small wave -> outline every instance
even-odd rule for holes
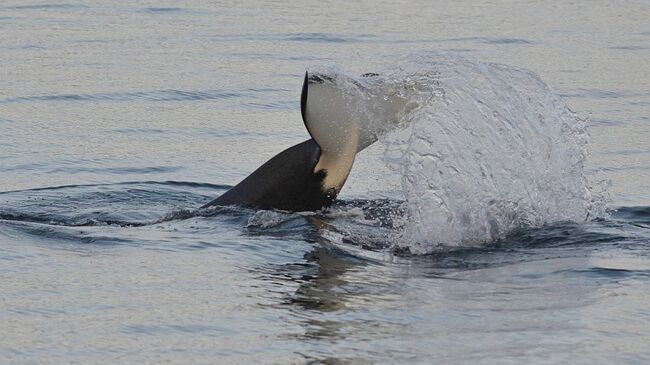
[[[127,185],[164,185],[184,187],[209,188],[209,189],[222,190],[230,189],[232,185],[223,185],[206,183],[202,183],[183,181],[169,181],[134,181],[111,183],[89,184],[76,184],[34,188],[0,192],[0,195],[5,194],[25,192],[39,191],[56,190],[76,188],[84,188],[101,187]]]
[[[320,56],[308,55],[301,55],[289,54],[278,52],[279,53],[259,52],[250,51],[248,52],[233,52],[227,53],[231,56],[243,59],[264,60],[264,61],[273,60],[288,61],[286,60],[297,61],[321,61],[327,59]],[[276,76],[287,76],[299,78],[304,74],[279,74]]]
[[[144,182],[128,182],[108,184],[69,185],[2,192],[0,198],[2,205],[0,212],[0,219],[6,220],[30,222],[64,226],[100,226],[104,225],[121,226],[140,226],[153,223],[163,215],[180,207],[195,207],[200,206],[230,186],[178,181],[146,181]]]
[[[597,99],[611,99],[622,98],[628,96],[625,92],[621,91],[615,91],[595,89],[585,89],[582,88],[578,89],[570,90],[561,94],[562,97],[582,98]]]
[[[568,270],[573,277],[575,274],[588,276],[594,278],[604,277],[610,279],[619,279],[636,278],[634,277],[643,278],[650,278],[650,270],[631,270],[618,268],[598,267],[592,267],[592,268],[581,270]]]
[[[368,34],[363,34],[355,36],[339,34],[323,33],[291,33],[286,35],[285,39],[292,41],[306,42],[329,43],[338,43],[361,42],[367,41],[376,37]]]
[[[371,34],[342,34],[328,33],[312,32],[310,33],[258,33],[236,34],[222,35],[224,34],[213,35],[209,38],[220,41],[248,41],[252,40],[259,41],[286,41],[312,43],[363,43],[375,41],[376,36]]]
[[[650,228],[650,226],[645,226],[650,224],[650,207],[644,206],[640,206],[638,207],[621,207],[613,211],[611,215],[612,219],[620,220],[637,224],[642,224],[646,228]]]
[[[82,229],[78,227],[69,227],[31,222],[8,221],[0,225],[0,234],[14,238],[26,234],[32,237],[29,242],[33,242],[33,238],[38,237],[45,239],[48,244],[52,244],[54,241],[73,242],[76,244],[80,243],[84,244],[105,245],[134,244],[133,241],[127,238],[122,238]]]
[[[293,101],[278,101],[274,102],[266,102],[268,103],[252,102],[244,103],[243,106],[253,109],[270,110],[292,110],[296,108],[296,103]]]
[[[480,43],[502,45],[533,45],[538,42],[520,38],[509,38],[487,37],[464,37],[462,38],[457,38],[445,39],[445,41],[472,41]]]
[[[249,131],[234,129],[230,129],[222,127],[204,127],[200,128],[196,127],[172,128],[167,128],[163,129],[157,128],[121,128],[109,130],[107,132],[118,134],[144,135],[148,136],[155,135],[162,135],[162,138],[177,138],[177,136],[189,136],[193,137],[197,135],[211,136],[217,138],[227,138],[238,139],[243,138],[247,140],[267,138],[271,136],[278,138],[290,138],[294,139],[303,137],[303,134],[288,134],[283,131],[262,133],[262,132]]]
[[[146,222],[125,221],[113,219],[96,219],[90,218],[84,219],[68,220],[56,215],[44,215],[40,214],[36,215],[9,213],[0,213],[0,220],[19,222],[24,222],[35,223],[58,226],[77,227],[106,226],[135,227],[150,224]]]
[[[61,167],[49,170],[49,172],[71,174],[83,172],[97,172],[105,174],[115,174],[119,175],[128,174],[152,174],[173,172],[181,170],[182,166],[149,166],[147,167]]]
[[[150,224],[155,224],[178,220],[184,220],[197,217],[208,217],[220,215],[240,216],[251,214],[256,211],[246,207],[234,206],[210,206],[210,207],[191,209],[179,209],[173,210],[164,214],[159,218]]]
[[[649,47],[639,46],[628,45],[624,46],[616,46],[608,47],[608,49],[618,50],[631,51],[647,50],[648,48]]]
[[[61,9],[87,9],[88,7],[84,5],[80,4],[67,4],[45,4],[25,5],[21,5],[4,7],[5,9],[22,10],[38,10]]]
[[[144,134],[148,135],[161,134],[168,132],[166,130],[158,128],[131,127],[133,128],[125,128],[115,129],[111,130],[112,133],[127,134]]]
[[[23,222],[39,223],[48,224],[54,224],[58,223],[50,217],[45,215],[35,215],[16,213],[12,213],[2,212],[0,215],[0,220]]]
[[[185,10],[186,9],[175,7],[148,7],[150,8],[145,8],[141,10],[145,12],[156,13],[170,13],[181,12]]]
[[[29,44],[18,44],[20,45],[0,46],[0,49],[9,50],[41,50],[46,48],[44,47],[39,45]],[[0,16],[0,20],[3,20],[2,16],[1,18]],[[11,18],[6,18],[9,19]]]
[[[88,101],[109,101],[113,102],[134,101],[152,101],[157,102],[180,101],[197,101],[227,99],[237,98],[245,96],[244,92],[218,90],[188,91],[169,89],[165,90],[142,92],[124,92],[106,93],[84,94],[70,94],[48,95],[18,97],[3,99],[0,102],[4,104],[10,103],[44,101],[60,101],[65,102]]]

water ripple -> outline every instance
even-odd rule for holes
[[[560,95],[563,97],[586,98],[601,99],[614,99],[632,97],[645,97],[650,96],[650,92],[640,91],[632,92],[634,91],[618,90],[587,89],[585,88],[578,88],[571,90],[567,90]]]
[[[285,39],[292,41],[306,42],[327,43],[340,43],[359,42],[363,42],[376,37],[368,34],[355,35],[349,35],[326,33],[321,33],[315,32],[313,33],[290,33],[285,35]]]
[[[520,38],[511,38],[489,37],[461,37],[459,38],[455,38],[445,39],[445,41],[470,41],[487,44],[506,45],[533,45],[538,43],[538,42]]]
[[[139,174],[162,173],[166,173],[178,171],[184,168],[180,166],[148,166],[146,167],[62,167],[49,170],[49,172],[58,173],[102,172],[101,173],[122,175],[123,174]]]
[[[149,7],[147,8],[141,9],[145,12],[158,13],[183,12],[185,9],[176,7]]]
[[[189,91],[169,89],[165,90],[142,92],[124,92],[104,93],[82,94],[68,94],[46,95],[17,97],[0,99],[0,104],[16,103],[23,102],[56,101],[70,102],[83,101],[111,101],[115,102],[134,101],[192,101],[213,100],[237,98],[245,96],[245,92],[251,92],[252,88],[242,92],[219,90]]]
[[[569,270],[571,274],[578,273],[594,277],[605,277],[615,279],[621,279],[633,277],[650,277],[650,270],[631,270],[618,268],[596,267],[580,270]]]
[[[627,45],[625,46],[618,46],[606,47],[609,49],[618,50],[631,51],[646,50],[649,48],[647,47],[639,46]]]
[[[24,5],[10,6],[4,7],[5,9],[20,10],[38,10],[61,9],[85,9],[89,7],[81,4],[67,4],[46,4]]]
[[[366,34],[338,34],[328,33],[313,32],[309,33],[258,33],[236,34],[225,35],[219,34],[210,36],[211,39],[222,41],[284,41],[297,42],[320,43],[350,43],[369,42],[374,41],[376,35]]]
[[[231,185],[222,185],[205,183],[201,183],[185,181],[173,181],[134,181],[113,183],[93,184],[80,184],[66,185],[18,190],[6,191],[0,192],[0,195],[13,193],[55,190],[75,188],[82,188],[101,187],[110,186],[133,185],[152,185],[175,186],[182,187],[205,188],[219,190],[228,189],[232,187]]]

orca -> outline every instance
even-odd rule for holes
[[[351,78],[330,76],[323,74],[306,72],[303,81],[300,106],[302,119],[311,138],[287,149],[278,154],[265,163],[234,187],[202,207],[237,205],[265,209],[275,209],[295,212],[300,211],[313,211],[329,207],[339,194],[347,179],[354,162],[356,154],[376,141],[378,136],[373,129],[371,118],[374,114],[368,112],[368,100],[379,101],[394,114],[392,120],[397,118],[396,110],[404,106],[404,98],[396,98],[397,102],[383,102],[388,99],[384,96],[369,97],[368,88]],[[365,74],[361,77],[373,77],[378,74]],[[388,110],[380,110],[380,114],[386,115]]]

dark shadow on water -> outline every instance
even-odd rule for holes
[[[391,333],[406,330],[407,324],[387,318],[375,318],[371,316],[354,319],[346,318],[347,314],[363,317],[363,307],[367,306],[378,305],[382,302],[399,305],[391,302],[390,295],[396,291],[393,279],[385,278],[380,275],[368,275],[367,281],[349,280],[346,275],[362,273],[378,268],[375,263],[361,259],[322,240],[304,255],[304,261],[259,267],[254,271],[258,279],[274,286],[297,288],[284,293],[281,300],[274,305],[283,310],[288,310],[303,327],[302,333],[287,336],[286,341],[296,341],[313,350],[296,352],[309,363],[318,364],[359,364],[372,363],[362,351],[330,351],[334,347],[344,347],[347,340],[382,338]]]

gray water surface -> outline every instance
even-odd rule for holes
[[[82,363],[283,364],[456,363],[460,364],[649,363],[650,357],[650,5],[645,1],[521,2],[517,1],[417,2],[233,2],[183,1],[57,2],[4,1],[0,3],[0,364]],[[591,156],[586,167],[590,179],[611,181],[612,217],[585,222],[558,222],[539,228],[521,227],[504,239],[475,248],[445,250],[420,257],[390,250],[394,214],[399,211],[399,185],[383,163],[381,144],[360,154],[339,201],[331,210],[312,214],[288,214],[231,207],[198,214],[192,210],[213,199],[282,149],[309,138],[300,118],[299,95],[305,69],[314,65],[338,66],[353,74],[386,70],[403,58],[441,51],[474,59],[530,69],[541,77],[580,116],[588,118]]]

